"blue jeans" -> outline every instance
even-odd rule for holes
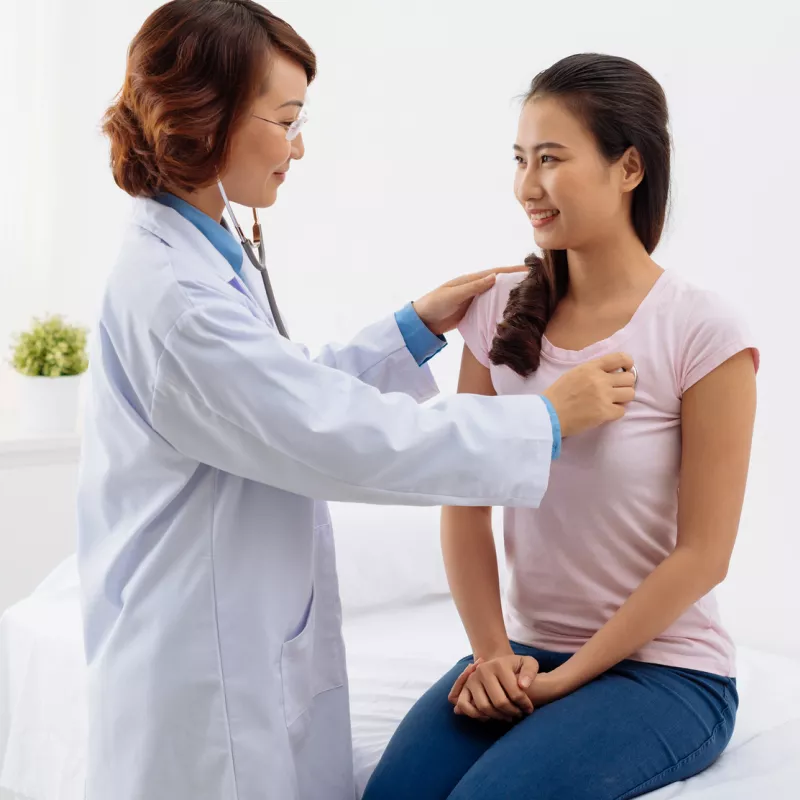
[[[415,704],[396,732],[366,789],[365,800],[627,800],[695,775],[713,763],[727,746],[733,731],[738,702],[735,680],[708,673],[626,660],[568,696],[536,710],[519,723],[483,722],[455,715],[447,694],[471,658],[464,658]],[[544,673],[561,665],[569,656],[511,643],[515,653],[535,657]]]

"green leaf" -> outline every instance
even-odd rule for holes
[[[12,348],[12,364],[17,371],[26,376],[45,376],[54,377],[78,375],[86,371],[88,367],[88,360],[86,352],[87,332],[85,328],[67,324],[61,316],[55,315],[41,319],[35,318],[30,329],[14,337],[14,344]]]

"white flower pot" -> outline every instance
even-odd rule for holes
[[[80,389],[82,375],[58,377],[28,377],[15,372],[17,380],[17,392],[18,424],[20,432],[23,436],[37,437],[46,436],[68,436],[77,432]]]

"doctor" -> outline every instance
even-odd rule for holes
[[[568,374],[542,398],[459,396],[432,407],[419,405],[436,391],[424,361],[443,345],[440,335],[457,324],[472,297],[492,285],[490,279],[470,277],[444,286],[362,333],[348,346],[329,346],[313,361],[303,347],[280,335],[259,277],[237,240],[222,225],[224,189],[234,203],[261,208],[272,205],[292,163],[304,154],[299,120],[316,63],[311,49],[289,26],[250,0],[174,0],[153,13],[131,43],[123,89],[104,119],[115,182],[135,198],[132,222],[108,282],[96,342],[79,489],[79,550],[89,681],[89,742],[86,800],[354,800],[346,670],[328,500],[390,504],[537,505],[546,488],[552,454],[565,436],[619,417],[633,393],[630,361],[622,355]]]

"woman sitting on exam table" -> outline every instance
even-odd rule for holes
[[[651,258],[664,224],[671,178],[667,104],[661,87],[645,70],[628,60],[598,55],[575,55],[559,62],[534,79],[521,113],[515,146],[515,193],[531,222],[543,259],[531,255],[528,276],[507,275],[473,305],[461,328],[466,343],[458,391],[489,395],[535,394],[572,366],[619,349],[632,353],[638,373],[637,395],[622,423],[566,440],[540,509],[506,509],[504,533],[510,580],[503,616],[489,508],[445,508],[442,519],[442,543],[451,590],[473,649],[416,704],[394,736],[367,789],[364,800],[467,800],[509,798],[544,800],[623,800],[700,773],[720,755],[731,738],[737,709],[734,644],[721,623],[712,589],[725,577],[741,514],[755,413],[758,354],[739,320],[717,297],[664,270]]]

